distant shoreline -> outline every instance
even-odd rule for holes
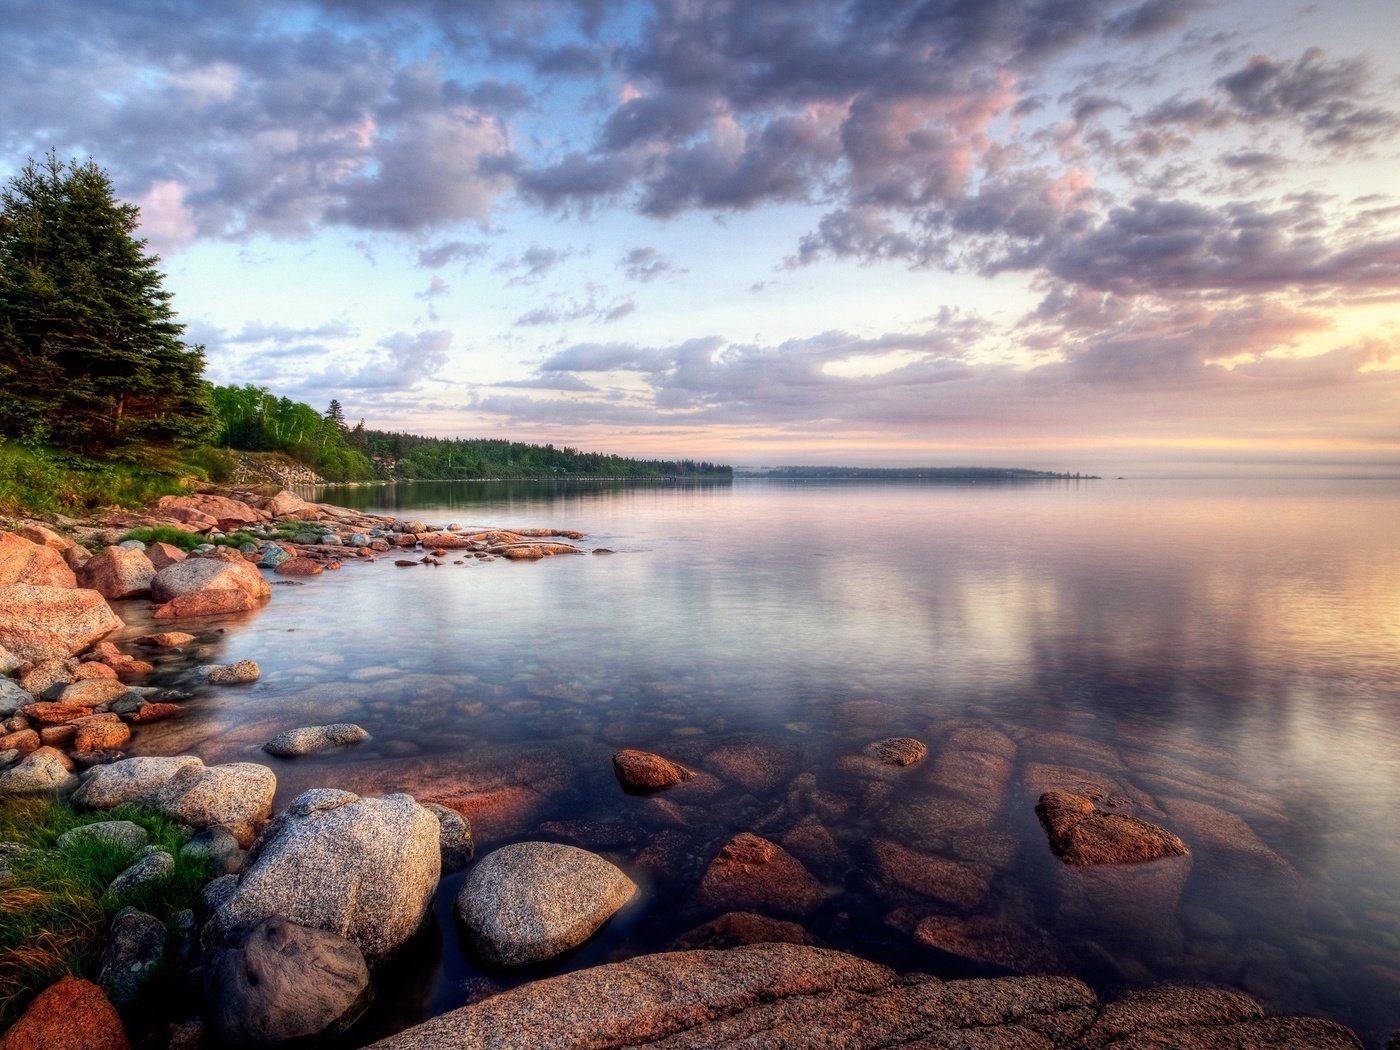
[[[912,480],[968,481],[1098,480],[1102,479],[1097,475],[1012,468],[957,467],[951,468],[903,468],[798,466],[756,470],[734,470],[734,478],[792,480]]]

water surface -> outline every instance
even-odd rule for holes
[[[731,485],[422,484],[325,492],[331,502],[443,524],[566,527],[615,555],[394,568],[391,556],[282,588],[263,611],[202,627],[203,660],[257,659],[264,673],[253,687],[205,692],[178,719],[141,730],[138,751],[266,761],[279,775],[279,806],[308,786],[471,796],[479,851],[531,836],[584,844],[623,865],[644,892],[590,943],[545,973],[662,949],[717,913],[693,902],[705,866],[728,837],[749,830],[789,846],[823,885],[828,899],[806,915],[769,913],[800,924],[816,942],[947,977],[1046,969],[1080,976],[1105,993],[1157,980],[1211,981],[1244,988],[1274,1010],[1323,1014],[1353,1025],[1376,1046],[1400,1018],[1400,586],[1400,483],[1117,480],[1013,484],[736,482]],[[1128,811],[1175,830],[1194,850],[1189,878],[1085,885],[1050,856],[1032,808],[1047,776],[1097,782]],[[460,875],[444,879],[437,916],[354,1039],[362,1041],[520,978],[482,972],[460,945],[450,912]],[[620,792],[609,759],[619,746],[657,751],[700,769],[702,778],[650,801]],[[345,720],[361,723],[374,739],[345,753],[288,762],[262,756],[257,746],[281,728]],[[955,864],[971,878],[966,894],[927,893],[895,847]],[[895,735],[925,741],[930,757],[905,771],[881,767],[863,754],[868,744]],[[146,629],[136,606],[122,610],[134,634]],[[979,933],[995,950],[957,943]],[[913,933],[940,930],[933,948]]]

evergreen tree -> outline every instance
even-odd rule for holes
[[[92,162],[64,164],[52,152],[40,165],[31,160],[0,195],[0,435],[55,445],[89,455],[120,454],[131,456],[195,444],[207,434],[212,421],[207,384],[203,380],[203,348],[182,342],[184,326],[176,322],[155,256],[146,254],[146,242],[137,238],[138,208],[116,200],[109,176]]]
[[[324,414],[324,418],[338,429],[344,435],[348,429],[342,407],[338,399],[332,398]]]

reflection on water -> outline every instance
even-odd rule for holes
[[[206,692],[180,719],[142,730],[140,751],[268,761],[279,775],[279,805],[309,785],[446,796],[471,811],[480,849],[531,836],[574,842],[609,856],[633,874],[646,892],[589,944],[545,972],[666,948],[717,913],[694,902],[705,866],[730,835],[751,830],[785,846],[824,886],[810,909],[770,900],[757,910],[800,924],[816,941],[944,976],[1028,970],[1075,973],[1104,990],[1160,979],[1214,981],[1244,988],[1277,1010],[1323,1013],[1359,1027],[1373,1043],[1400,1021],[1400,852],[1393,831],[1400,787],[1400,486],[1388,483],[1071,482],[1012,486],[738,482],[731,485],[421,485],[339,491],[325,498],[432,522],[574,528],[617,555],[395,569],[387,558],[276,591],[269,608],[207,626],[200,661],[256,658],[264,673],[255,687]],[[1182,836],[1194,851],[1190,867],[1089,874],[1067,870],[1050,856],[1032,806],[1052,786],[1094,791]],[[451,921],[452,877],[439,895],[438,921],[357,1039],[463,1002],[488,980],[463,953]],[[335,721],[358,721],[374,739],[345,754],[289,762],[262,757],[256,747],[282,728]],[[653,749],[702,771],[697,780],[647,800],[622,794],[610,770],[617,747]],[[865,747],[887,736],[914,736],[930,746],[926,761],[900,770],[870,760]],[[132,608],[130,633],[147,629]]]

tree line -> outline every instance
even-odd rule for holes
[[[63,162],[52,152],[38,163],[31,159],[0,193],[0,458],[31,471],[61,462],[86,471],[113,462],[166,474],[215,473],[228,462],[216,449],[279,452],[307,465],[329,480],[348,481],[387,477],[434,479],[575,476],[606,477],[666,477],[728,475],[729,468],[706,462],[631,459],[569,448],[496,440],[441,439],[348,426],[338,399],[321,411],[253,385],[214,386],[204,379],[205,347],[185,342],[155,256],[138,236],[139,209],[116,198],[109,175],[93,162]]]

